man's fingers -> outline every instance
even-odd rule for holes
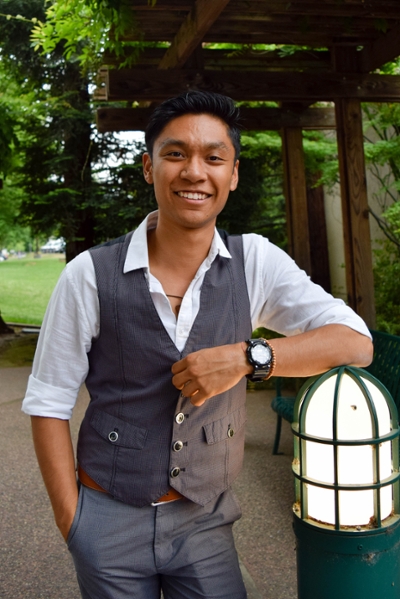
[[[196,394],[196,395],[191,397],[190,400],[190,401],[194,406],[198,407],[204,404],[207,399],[208,398],[203,398],[200,396]]]
[[[182,372],[177,375],[172,376],[172,382],[173,384],[178,390],[183,391],[184,387],[190,382],[186,374],[186,379],[185,381],[185,377]]]
[[[171,370],[174,375],[176,375],[186,369],[186,363],[185,359],[182,359],[172,365]]]
[[[192,385],[192,381],[188,381],[188,382],[184,384],[181,390],[182,395],[189,398],[194,397],[198,392],[199,394],[199,388],[197,388],[193,383]]]

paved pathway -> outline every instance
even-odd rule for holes
[[[19,411],[30,368],[6,368],[0,370],[0,481],[0,599],[79,599],[79,594],[70,557],[63,541],[54,524],[51,510],[36,461],[31,440],[29,418]],[[235,526],[236,542],[250,599],[296,599],[296,585],[294,540],[291,523],[291,506],[293,499],[293,482],[290,467],[292,447],[291,433],[288,426],[284,426],[281,445],[284,455],[271,456],[275,419],[270,407],[271,391],[248,392],[248,418],[244,470],[234,486],[245,514]],[[82,390],[70,427],[75,438],[87,401],[87,392]]]

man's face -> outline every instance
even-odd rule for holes
[[[150,184],[154,184],[154,190],[159,209],[159,219],[165,224],[178,225],[185,228],[200,228],[215,223],[216,218],[223,208],[230,192],[236,189],[238,181],[238,161],[235,161],[235,153],[233,144],[229,136],[226,124],[218,118],[205,114],[196,115],[187,114],[169,122],[155,141],[152,160],[147,152],[143,156],[143,168],[146,181]]]

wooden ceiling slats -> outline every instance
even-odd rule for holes
[[[237,0],[158,0],[153,8],[147,0],[132,0],[131,4],[136,16],[139,33],[134,31],[131,39],[142,37],[143,41],[172,43],[168,49],[158,48],[146,49],[131,70],[110,70],[105,88],[99,93],[110,101],[158,102],[185,89],[214,89],[240,100],[273,100],[310,102],[348,97],[372,101],[396,101],[399,96],[399,78],[367,76],[367,74],[400,54],[400,0]],[[297,52],[292,56],[281,56],[278,52],[262,54],[201,48],[203,43],[252,44],[287,44],[327,49],[322,52],[312,51]],[[169,69],[169,75],[165,77],[159,74],[162,69]],[[114,65],[119,62],[111,58],[109,64]]]
[[[286,31],[271,27],[267,30],[257,30],[239,33],[236,34],[236,43],[245,44],[270,44],[307,46],[317,48],[327,48],[336,43],[340,43],[347,42],[352,45],[363,45],[374,42],[375,36],[371,33],[369,36],[366,32],[362,37],[348,34],[346,35],[339,31],[331,29],[325,31],[312,32],[312,38],[309,31],[299,32],[295,35]],[[226,27],[225,31],[211,31],[206,34],[203,41],[207,43],[232,43],[232,34]],[[273,38],[273,42],[269,41]]]
[[[204,47],[202,51],[205,69],[211,69],[222,70],[231,69],[234,63],[236,69],[266,70],[295,70],[298,68],[309,70],[329,70],[330,66],[331,58],[330,52],[326,50],[320,51],[302,51],[294,53],[293,55],[283,56],[277,51],[256,51],[246,50],[233,52],[228,50],[211,50]],[[145,66],[157,68],[160,61],[165,53],[165,49],[161,48],[146,48],[139,56],[135,66]],[[124,56],[117,56],[107,53],[104,57],[104,64],[116,66],[122,63],[129,54],[128,50]]]
[[[326,30],[331,36],[344,35],[358,35],[375,38],[379,37],[376,27],[370,21],[366,22],[359,20],[352,20],[347,22],[345,19],[327,19],[322,16],[304,19],[299,21],[296,17],[290,17],[279,19],[268,19],[266,18],[242,19],[239,15],[237,19],[218,20],[208,31],[208,35],[214,35],[218,32],[225,32],[230,31],[232,36],[232,43],[238,33],[243,36],[243,33],[252,33],[254,27],[261,32],[271,35],[275,32],[286,32],[286,34],[295,36],[299,34],[314,32],[319,33]]]
[[[361,59],[364,72],[369,72],[378,68],[382,65],[393,60],[400,55],[400,25],[393,29],[384,37],[382,37],[374,41],[370,47],[364,48]]]
[[[273,27],[269,31],[261,30],[244,33],[236,33],[235,38],[235,43],[247,45],[254,44],[269,44],[306,46],[316,48],[327,48],[336,43],[347,43],[353,45],[363,45],[374,42],[375,38],[373,33],[363,35],[362,37],[353,35],[345,35],[336,30],[332,36],[332,29],[322,32],[313,33],[311,38],[309,31],[299,32],[295,36],[284,31],[280,31]],[[223,31],[216,31],[214,30],[204,35],[203,42],[212,44],[219,43],[232,44],[232,32],[227,30]],[[164,29],[159,35],[149,36],[144,36],[144,41],[149,42],[171,42],[173,38],[173,31],[168,32]],[[121,41],[128,41],[133,42],[142,40],[138,34],[135,38],[132,34],[129,38],[123,37]]]
[[[374,23],[370,21],[364,22],[353,20],[347,22],[341,19],[326,19],[323,15],[308,19],[300,20],[296,17],[277,19],[258,18],[255,14],[254,19],[239,17],[224,20],[220,19],[209,29],[209,34],[215,35],[218,31],[225,34],[230,31],[229,42],[233,44],[238,43],[237,39],[244,34],[251,33],[254,27],[263,32],[278,32],[283,30],[288,37],[300,35],[306,31],[312,32],[312,36],[319,33],[318,27],[331,31],[331,37],[335,35],[350,35],[358,34],[376,39],[383,35],[377,29]],[[179,17],[172,15],[165,15],[162,23],[155,24],[147,23],[140,23],[140,29],[145,32],[144,39],[150,41],[161,41],[170,39],[174,36],[182,21]],[[273,36],[268,39],[263,43],[274,43]],[[388,29],[392,28],[400,23],[396,20]],[[125,39],[129,42],[129,37],[125,34]]]
[[[288,0],[231,0],[229,10],[237,12],[247,13],[261,10],[264,12],[295,12],[298,14],[313,14],[320,12],[333,16],[337,15],[366,14],[380,18],[385,18],[388,11],[392,11],[394,18],[398,4],[397,0],[382,0],[382,3],[375,0],[370,1],[356,0],[348,0],[339,2],[336,0],[307,1],[299,0],[293,0],[289,2]],[[130,3],[132,7],[138,14],[143,13],[155,13],[166,10],[169,11],[184,11],[188,12],[192,9],[193,2],[188,0],[158,0],[154,6],[149,5],[148,0],[132,0]]]
[[[208,30],[204,35],[202,41],[210,43],[231,43],[252,44],[256,43],[271,44],[271,43],[314,46],[323,44],[326,48],[341,41],[348,41],[357,45],[361,45],[375,41],[385,36],[378,30],[376,20],[363,19],[359,20],[355,19],[348,21],[344,19],[328,19],[322,15],[303,20],[295,16],[272,19],[255,15],[253,19],[240,15],[227,19],[219,18]],[[123,41],[138,41],[142,38],[140,31],[144,32],[143,40],[149,42],[157,42],[161,41],[170,42],[174,39],[182,23],[182,17],[175,13],[159,14],[159,23],[152,20],[138,20],[139,30],[123,37]],[[398,20],[388,24],[389,30],[398,25]]]
[[[317,77],[312,73],[296,72],[285,73],[277,72],[265,72],[261,77],[259,72],[244,71],[239,74],[235,71],[201,71],[193,69],[179,69],[167,71],[137,68],[133,69],[118,69],[107,71],[107,101],[152,101],[159,102],[178,94],[187,89],[195,89],[215,91],[230,96],[236,100],[251,101],[274,100],[303,100],[313,102],[334,100],[341,97],[351,97],[366,101],[397,101],[400,97],[400,76],[395,76],[324,73],[319,73]]]

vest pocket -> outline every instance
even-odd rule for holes
[[[227,439],[233,438],[236,433],[242,428],[246,421],[246,411],[244,405],[237,410],[226,416],[216,421],[207,424],[203,426],[207,444],[211,445]]]
[[[111,445],[135,449],[143,449],[147,436],[147,429],[136,426],[128,422],[102,411],[95,409],[90,420],[90,424],[95,431],[105,440]]]

